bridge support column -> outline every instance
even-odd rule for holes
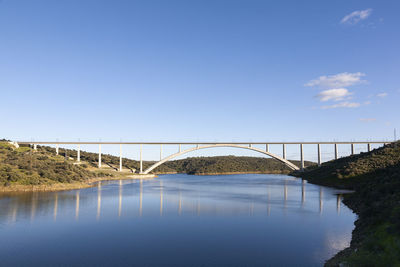
[[[77,162],[80,162],[80,144],[78,144],[77,155]]]
[[[120,154],[119,167],[119,171],[122,172],[122,144],[120,144]]]
[[[269,144],[266,144],[266,152],[269,152]]]
[[[98,164],[98,168],[101,168],[101,144],[99,144],[99,155]]]
[[[354,149],[354,145],[352,142],[351,147],[351,155],[354,155],[354,151],[355,153]]]
[[[59,155],[59,146],[60,145],[56,144],[56,155]]]
[[[179,154],[181,151],[181,144],[179,144]]]
[[[252,144],[249,144],[250,149],[252,146]]]
[[[371,145],[372,144],[368,143],[367,148],[368,148],[368,152],[372,151],[371,150]]]
[[[37,144],[34,144],[33,146],[34,150],[37,150]]]
[[[305,170],[304,169],[304,157],[303,148],[303,144],[300,144],[300,153],[301,167],[301,171]]]
[[[142,154],[142,149],[143,145],[141,143],[140,145],[140,173],[144,172],[143,171]]]
[[[335,160],[339,159],[338,158],[338,146],[335,142],[334,146],[335,148],[335,153],[334,151],[335,155]]]
[[[283,149],[282,153],[283,157],[282,155],[283,159],[286,159],[286,144],[283,144],[282,150]]]
[[[160,162],[162,159],[162,144],[160,144]]]
[[[318,146],[318,166],[321,166],[321,145],[320,144],[316,145]]]

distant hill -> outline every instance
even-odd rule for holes
[[[294,172],[293,175],[302,177],[312,183],[355,190],[352,194],[345,195],[343,202],[356,212],[360,218],[356,221],[350,248],[346,249],[327,262],[326,266],[400,266],[400,141],[369,152],[342,158],[324,163],[321,167],[312,166],[306,169],[304,173]]]
[[[260,173],[289,173],[292,171],[283,164],[274,159],[269,158],[253,157],[221,156],[214,157],[191,157],[180,160],[175,160],[169,161],[161,165],[152,172],[157,174],[170,173],[184,173],[200,175],[203,174],[241,173],[245,172]],[[95,167],[98,163],[98,154],[94,153],[81,151],[81,159],[88,162]],[[102,163],[118,168],[119,164],[119,157],[105,154],[102,154]],[[123,168],[127,168],[133,171],[138,171],[140,167],[139,161],[125,158],[123,158]],[[61,149],[59,151],[60,155],[65,155],[75,158],[77,157],[77,150]],[[155,163],[155,161],[143,161],[143,170]],[[39,146],[39,148],[55,154],[55,148],[45,146],[44,148]],[[305,166],[310,166],[314,163],[305,160]],[[296,165],[300,167],[300,161],[290,161]]]
[[[166,167],[171,170],[181,173],[196,174],[196,175],[209,174],[236,173],[290,173],[291,171],[287,166],[274,159],[268,158],[236,156],[229,156],[199,157],[192,157],[180,160],[176,160],[165,163]],[[300,161],[292,161],[296,165],[300,165]],[[161,165],[159,170],[156,169],[156,172],[162,172]],[[304,163],[308,166],[312,164],[311,162]]]

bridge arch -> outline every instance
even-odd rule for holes
[[[299,167],[287,160],[283,158],[269,152],[261,149],[248,146],[232,144],[211,144],[213,145],[208,145],[198,146],[184,150],[166,157],[159,161],[155,163],[142,172],[142,174],[147,174],[159,166],[172,159],[190,152],[202,149],[218,147],[231,147],[251,150],[254,151],[267,155],[283,163],[288,167],[293,170],[299,170]]]

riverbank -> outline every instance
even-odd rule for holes
[[[201,176],[212,175],[228,175],[247,174],[288,174],[291,172],[289,171],[246,171],[244,172],[210,172],[200,173],[176,172],[158,172],[154,173],[157,175],[176,174],[180,174],[197,175]]]
[[[288,174],[291,172],[289,171],[270,171],[266,172],[260,171],[248,171],[244,172],[215,172],[197,173],[192,173],[194,174],[189,173],[187,174],[203,176],[210,175],[229,175],[248,174]]]
[[[129,175],[110,177],[111,176],[91,178],[84,182],[62,183],[47,184],[37,185],[20,185],[0,186],[0,193],[21,192],[53,192],[60,191],[81,189],[88,188],[96,186],[97,183],[101,181],[126,180],[130,180],[141,179],[145,180],[150,179],[157,177],[157,175],[150,174],[146,175],[138,175],[140,174],[134,175]]]
[[[400,266],[400,143],[387,145],[382,148],[358,155],[350,156],[324,163],[321,167],[308,167],[303,173],[297,172],[291,174],[300,177],[306,180],[310,183],[337,188],[353,190],[354,193],[344,195],[343,203],[351,209],[358,215],[352,235],[350,247],[342,251],[326,262],[325,266]]]

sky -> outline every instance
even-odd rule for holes
[[[0,137],[14,140],[113,141],[284,141],[393,140],[395,127],[400,133],[400,15],[400,1],[343,0],[339,1],[269,1],[247,0],[139,1],[61,0],[57,1],[31,0],[0,0],[0,114],[1,118]]]

